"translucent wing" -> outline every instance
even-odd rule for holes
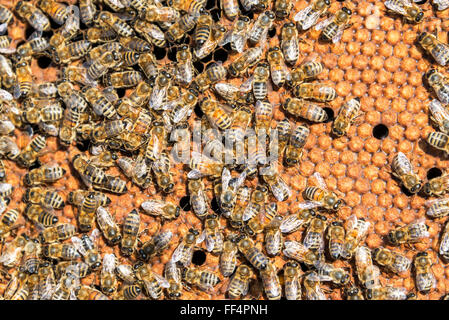
[[[52,276],[53,275],[48,275],[46,279],[43,287],[43,291],[41,293],[40,300],[50,300],[55,290],[54,280]]]
[[[165,212],[163,212],[163,207],[165,206],[163,202],[156,200],[150,200],[143,202],[141,205],[142,209],[147,213],[153,215],[161,215]]]
[[[191,170],[187,175],[187,178],[190,179],[199,179],[203,177],[203,174],[201,173],[202,172],[196,169]]]
[[[315,201],[305,201],[305,202],[298,204],[298,206],[299,208],[304,210],[316,208],[322,205],[320,204],[322,203]]]
[[[303,21],[307,16],[312,9],[312,6],[310,5],[308,6],[297,13],[296,14],[294,17],[294,21],[299,22],[299,21]]]
[[[393,11],[402,15],[406,15],[407,12],[404,5],[407,3],[409,3],[408,5],[409,7],[410,5],[411,4],[407,1],[409,0],[398,1],[394,0],[388,0],[384,2],[385,7],[392,11]]]
[[[0,90],[0,100],[8,101],[12,101],[14,97],[13,96],[12,94],[5,90],[1,89]]]
[[[319,30],[321,30],[331,23],[334,19],[334,16],[330,17],[329,18],[322,21],[321,21],[315,25],[314,29],[318,31]]]
[[[171,261],[176,262],[180,261],[182,257],[184,249],[184,242],[181,242],[178,246],[174,251],[171,258]]]
[[[154,273],[153,274],[153,275],[159,283],[163,288],[167,288],[171,285],[169,283],[165,278],[158,274]]]
[[[445,10],[449,8],[449,0],[433,0],[433,4],[437,6],[437,10],[441,11]]]
[[[335,35],[332,39],[332,42],[335,43],[339,42],[342,36],[343,32],[343,28],[339,28]]]
[[[437,96],[440,101],[444,104],[449,104],[449,94],[446,93],[449,92],[449,84],[445,83],[444,83],[440,89],[436,91]]]
[[[309,14],[303,21],[302,26],[302,30],[306,30],[308,29],[316,23],[321,14],[319,11],[317,11]]]
[[[83,241],[79,238],[75,236],[71,238],[71,240],[76,249],[84,256],[88,255],[87,254],[87,251],[85,249],[83,245]]]
[[[327,186],[324,180],[318,172],[315,172],[313,175],[313,176],[315,179],[317,183],[319,188],[326,190],[327,190]]]
[[[103,258],[103,263],[102,272],[108,273],[112,273],[115,271],[116,267],[116,262],[117,260],[114,254],[105,254]]]
[[[0,35],[6,34],[5,33],[7,30],[8,23],[4,22],[6,23],[0,24]]]
[[[211,236],[205,235],[206,244],[206,248],[208,252],[210,252],[214,249],[215,245],[215,239]]]

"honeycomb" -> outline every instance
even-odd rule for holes
[[[362,114],[344,137],[335,138],[330,135],[332,122],[312,124],[301,164],[294,168],[280,167],[281,175],[292,189],[293,194],[287,201],[278,203],[279,213],[283,215],[293,212],[299,202],[303,202],[302,193],[314,172],[320,173],[330,190],[337,190],[343,194],[346,205],[335,214],[329,214],[328,218],[345,220],[353,214],[370,222],[366,244],[371,250],[382,245],[399,251],[412,260],[418,251],[428,251],[433,261],[432,271],[437,279],[437,287],[426,295],[416,292],[414,274],[394,275],[381,270],[381,283],[385,286],[403,287],[409,292],[414,292],[421,301],[439,299],[449,291],[449,268],[438,254],[439,238],[447,218],[431,219],[425,215],[425,197],[407,194],[392,177],[389,165],[393,156],[400,151],[407,155],[420,178],[425,180],[447,170],[449,163],[444,154],[429,147],[424,140],[434,129],[429,119],[427,105],[433,97],[422,76],[434,62],[416,43],[417,34],[422,31],[438,31],[438,38],[447,44],[449,27],[449,10],[441,12],[433,10],[429,2],[420,5],[425,14],[424,22],[416,26],[406,22],[398,16],[387,12],[381,1],[347,0],[343,4],[353,9],[352,26],[344,31],[340,42],[333,44],[319,42],[319,33],[313,30],[299,33],[305,41],[300,43],[300,58],[297,64],[312,55],[324,64],[324,71],[318,76],[319,81],[334,86],[339,97],[327,105],[327,115],[336,114],[342,103],[351,97],[360,97]],[[172,253],[191,227],[202,230],[204,224],[190,209],[186,187],[188,167],[178,163],[173,169],[176,183],[173,193],[163,196],[152,187],[145,191],[132,184],[115,166],[107,172],[127,181],[128,193],[119,196],[108,194],[112,201],[108,208],[120,225],[126,214],[148,199],[165,199],[179,204],[183,209],[180,217],[172,221],[165,221],[141,213],[140,242],[145,242],[160,230],[172,230],[173,237],[168,248],[162,254],[151,260],[153,270],[160,275]],[[48,137],[47,142],[47,153],[39,159],[41,163],[57,164],[69,172],[52,186],[64,194],[84,187],[68,160],[80,151],[88,153],[77,145],[62,149],[55,137]],[[182,299],[224,299],[229,278],[224,278],[219,271],[219,256],[207,253],[204,243],[197,247],[192,263],[199,268],[217,272],[222,280],[212,293],[196,290],[183,290]],[[431,237],[419,243],[394,247],[387,244],[386,236],[390,230],[412,222],[419,218],[425,218]],[[25,206],[22,199],[25,188],[22,178],[27,171],[11,161],[5,161],[8,182],[15,187],[9,206],[22,212]],[[35,82],[58,80],[60,70],[45,58],[33,59],[31,65]],[[222,61],[225,67],[238,56],[225,47],[193,65],[200,72],[213,62]],[[291,93],[283,89],[276,91],[269,87],[269,100],[274,106],[274,119],[279,121],[287,117],[293,122],[302,123],[288,115],[278,106]],[[17,18],[7,31],[16,46],[29,35],[29,29]],[[113,253],[124,263],[136,263],[136,258],[124,258],[117,247],[109,247],[101,237],[97,243],[102,254]],[[164,49],[157,48],[154,52],[159,61],[167,64],[175,61],[175,47]],[[76,208],[67,204],[59,215],[59,222],[76,224]],[[215,19],[230,27],[230,22],[220,14],[219,4],[214,0],[208,0],[206,7]],[[342,288],[329,286],[324,281],[321,285],[329,299],[343,299]],[[279,45],[280,28],[285,21],[274,20],[275,31],[269,32],[269,46]],[[40,230],[21,215],[17,223],[34,237]],[[246,299],[265,299],[259,283],[255,280]],[[14,132],[17,145],[22,149],[30,140],[30,136],[16,128]],[[333,265],[350,269],[352,282],[357,283],[354,263],[339,259]],[[297,0],[289,18],[308,5],[310,1]],[[81,280],[85,285],[98,285],[98,277],[92,274]],[[282,270],[286,258],[281,254],[272,259],[278,270]],[[342,1],[333,1],[329,12],[334,13],[343,5]],[[212,182],[205,181],[209,200],[213,203]],[[285,236],[285,239],[301,240],[302,231]],[[8,282],[8,277],[2,277],[0,287],[2,293]],[[0,3],[11,9],[13,1],[1,0]],[[264,239],[260,234],[257,238],[259,248]],[[255,186],[258,182],[254,178],[247,185]],[[226,219],[222,216],[221,225],[226,227]],[[198,114],[193,114],[191,121],[198,119]],[[249,13],[250,18],[257,18],[257,14]]]

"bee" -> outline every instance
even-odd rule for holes
[[[207,67],[207,69],[197,76],[195,78],[190,88],[194,88],[196,91],[203,92],[209,88],[212,85],[219,81],[224,79],[227,73],[226,68],[219,63],[213,63]]]
[[[298,164],[302,157],[303,152],[303,148],[307,141],[310,131],[308,127],[299,125],[295,129],[289,137],[288,142],[285,148],[285,155],[284,159],[287,166],[293,166]]]
[[[219,218],[215,213],[210,215],[206,216],[204,224],[204,236],[206,243],[206,247],[207,251],[217,254],[223,251],[223,235],[220,229]]]
[[[173,204],[173,203],[160,200],[149,200],[142,203],[141,206],[144,211],[144,213],[155,216],[160,216],[166,219],[174,219],[180,216],[180,207]]]
[[[170,173],[171,163],[169,156],[166,152],[162,152],[157,160],[152,163],[152,169],[155,175],[156,179],[156,183],[158,187],[166,193],[169,193],[173,191],[174,183],[172,174]]]
[[[67,201],[71,204],[78,206],[81,206],[86,199],[86,197],[90,194],[92,194],[97,201],[99,205],[104,206],[108,206],[111,202],[110,198],[109,198],[104,194],[100,192],[96,191],[79,190],[75,190],[70,192],[67,197]]]
[[[151,4],[146,7],[144,19],[145,20],[149,22],[167,22],[165,23],[174,22],[180,19],[180,14],[178,10],[174,8],[166,6],[162,6],[152,5]]]
[[[1,77],[0,75],[1,82],[4,88],[8,89],[12,87],[16,84],[17,79],[17,75],[16,74],[13,70],[12,62],[7,58],[0,54],[0,67]]]
[[[283,247],[283,239],[282,234],[280,230],[280,226],[282,222],[282,216],[276,215],[265,227],[265,247],[266,251],[269,256],[274,256],[278,255],[281,251]]]
[[[310,221],[316,214],[314,210],[310,209],[303,209],[301,208],[295,213],[284,217],[281,223],[280,228],[281,232],[284,233],[290,233],[294,232],[298,230],[303,226],[307,225]]]
[[[18,236],[11,241],[6,244],[2,253],[0,257],[0,262],[4,267],[11,268],[17,266],[21,261],[23,254],[23,250],[29,239],[25,234],[21,234],[23,235]]]
[[[426,213],[429,217],[436,218],[441,218],[447,216],[449,213],[448,198],[443,198],[445,199],[438,199],[427,201],[426,204],[428,207]]]
[[[53,293],[56,286],[56,281],[52,265],[49,262],[45,261],[40,264],[38,272],[39,282],[39,288],[40,300],[50,300]]]
[[[201,47],[208,39],[211,33],[213,22],[211,15],[207,13],[202,13],[198,18],[194,35],[194,40],[197,47]]]
[[[187,234],[179,244],[173,253],[171,259],[175,262],[182,265],[182,266],[186,267],[190,266],[192,259],[194,246],[200,244],[204,239],[204,233],[200,234],[197,230],[191,228]]]
[[[100,167],[96,166],[85,156],[81,154],[76,154],[72,159],[72,164],[75,169],[80,175],[83,181],[88,187],[94,184],[100,184],[104,183],[106,179],[106,175],[104,171]]]
[[[420,7],[416,4],[412,4],[410,0],[388,0],[383,3],[387,9],[395,13],[403,16],[406,21],[413,23],[421,23],[424,17],[424,14]]]
[[[430,117],[432,120],[438,127],[441,132],[448,134],[449,132],[449,111],[443,106],[439,100],[435,99],[433,99],[429,104],[428,108],[430,113]]]
[[[360,109],[360,100],[358,97],[349,100],[342,105],[334,121],[332,127],[332,133],[338,137],[345,135],[348,131],[351,125],[359,115]]]
[[[141,54],[138,61],[138,65],[144,73],[149,79],[154,79],[156,76],[158,72],[156,59],[153,54],[149,52],[144,52],[146,53]]]
[[[443,258],[445,260],[449,260],[449,224],[446,223],[446,225],[442,231],[441,239],[439,249],[439,253]]]
[[[37,240],[33,239],[29,239],[23,248],[23,253],[22,264],[23,270],[24,270],[30,274],[34,274],[38,272],[40,262],[41,246],[40,244]]]
[[[112,245],[116,245],[121,241],[122,237],[119,229],[116,223],[110,213],[106,209],[101,206],[99,206],[96,211],[97,218],[97,222],[103,234],[107,241]]]
[[[33,80],[31,68],[29,62],[25,60],[22,60],[17,63],[16,68],[16,75],[17,83],[14,89],[14,98],[25,97],[31,92]]]
[[[120,37],[119,42],[121,45],[129,50],[134,51],[139,53],[148,51],[151,49],[151,45],[146,41],[137,37]]]
[[[159,255],[163,250],[167,248],[170,242],[173,235],[171,231],[164,231],[158,233],[152,237],[149,241],[145,242],[142,246],[138,251],[138,257],[143,260],[147,261],[154,256]]]
[[[172,25],[168,29],[165,34],[166,39],[170,42],[176,42],[183,38],[185,34],[194,28],[199,18],[199,14],[186,13]]]
[[[206,40],[203,44],[199,46],[194,50],[194,54],[196,58],[201,59],[205,58],[206,57],[214,51],[216,47],[220,44],[221,45],[226,35],[226,31],[227,31],[225,27],[219,23],[216,23],[211,29],[209,37]]]
[[[117,265],[117,257],[113,254],[105,254],[103,258],[101,271],[100,276],[100,283],[101,291],[105,294],[109,296],[115,293],[117,289],[118,282],[115,274],[115,270]]]
[[[367,289],[366,292],[366,296],[368,300],[404,300],[409,299],[410,295],[406,295],[406,289],[402,287],[396,287],[386,286],[388,287],[376,286],[378,287]]]
[[[311,205],[315,205],[319,207],[321,206],[327,210],[334,211],[338,211],[344,202],[342,199],[340,199],[336,193],[328,190],[326,184],[320,174],[317,172],[313,174],[319,186],[310,186],[305,188],[303,192],[303,197],[311,202]]]
[[[224,130],[229,129],[232,123],[232,115],[226,112],[220,104],[216,101],[209,98],[205,98],[201,103],[201,109],[208,118],[212,126]]]
[[[176,263],[171,260],[169,260],[165,265],[164,273],[164,277],[165,277],[169,284],[169,286],[167,289],[167,297],[170,299],[178,299],[180,298],[182,294],[181,289],[182,289],[181,278],[181,272]]]
[[[425,294],[431,290],[436,287],[436,279],[432,271],[431,267],[433,264],[432,260],[427,252],[419,252],[416,256],[414,261],[416,286],[418,291]]]
[[[114,296],[114,300],[133,300],[135,299],[140,295],[141,291],[140,284],[133,284],[129,285],[126,285],[121,288]]]
[[[323,66],[321,62],[317,62],[312,60],[301,63],[299,67],[292,70],[287,76],[287,83],[290,87],[294,87],[300,85],[305,81],[310,80],[317,77],[323,70]]]
[[[304,239],[304,246],[308,249],[317,251],[321,254],[324,249],[324,233],[326,229],[327,225],[327,218],[321,215],[317,215],[312,218],[306,231]]]
[[[268,91],[267,86],[267,84],[270,74],[269,64],[263,62],[258,64],[254,71],[254,78],[252,82],[253,93],[256,100],[264,100],[267,96]]]
[[[17,161],[23,166],[28,168],[29,167],[36,161],[41,151],[45,148],[46,144],[46,139],[45,137],[40,135],[36,135],[24,149],[22,149],[22,150],[17,158]]]
[[[156,300],[161,298],[164,288],[168,288],[170,285],[168,281],[163,277],[159,275],[151,270],[151,265],[145,264],[142,262],[138,262],[134,267],[137,279],[143,283],[143,286],[147,295]]]
[[[449,135],[446,134],[442,132],[430,132],[427,138],[427,142],[433,147],[439,150],[441,150],[447,153],[449,153]]]
[[[352,11],[346,7],[342,7],[334,16],[319,23],[315,26],[315,30],[322,30],[321,39],[328,41],[332,41],[332,43],[336,43],[340,40],[344,30],[350,26],[349,22],[351,18]]]
[[[81,22],[82,22],[86,25],[92,25],[93,22],[97,11],[96,7],[93,0],[80,0],[79,2],[79,6]]]
[[[239,77],[246,73],[248,69],[257,64],[262,57],[263,49],[261,46],[250,48],[228,65],[228,72],[230,76],[235,77]]]
[[[284,266],[284,276],[285,296],[287,300],[301,300],[302,293],[300,280],[303,274],[299,264],[295,261],[288,261]]]
[[[11,160],[15,160],[17,158],[21,151],[17,145],[14,141],[14,140],[9,137],[5,136],[1,136],[0,139],[0,153],[4,156]]]
[[[78,300],[109,300],[109,298],[100,291],[93,288],[89,286],[83,285],[82,286],[76,289],[76,296]]]
[[[74,225],[67,223],[62,223],[50,227],[45,229],[40,233],[39,238],[42,243],[51,243],[60,242],[64,240],[68,239],[73,236],[76,232],[76,229]]]
[[[59,209],[63,208],[65,204],[63,198],[56,191],[49,189],[45,189],[41,187],[34,187],[26,190],[24,196],[24,201],[29,203],[43,205],[41,206],[52,208]]]
[[[407,243],[415,243],[429,237],[429,233],[428,231],[429,227],[425,224],[425,220],[426,219],[422,218],[402,227],[399,227],[389,232],[388,236],[388,240],[389,240],[391,244],[396,245]]]
[[[121,279],[126,283],[135,283],[138,281],[137,280],[133,266],[126,264],[121,264],[117,266],[116,269],[117,276]]]
[[[229,20],[234,21],[235,18],[240,16],[240,11],[239,6],[237,0],[220,0],[220,7],[222,10],[224,14]]]
[[[85,96],[86,100],[90,103],[94,111],[97,115],[101,115],[108,119],[115,119],[117,116],[117,112],[113,104],[99,89],[94,87],[89,87],[91,88],[86,88],[85,92]]]
[[[367,247],[362,246],[355,249],[355,259],[357,274],[359,280],[367,289],[371,289],[380,286],[379,278],[380,272],[378,267],[373,265],[372,257],[371,252]]]
[[[250,190],[247,186],[243,186],[237,190],[236,201],[236,205],[235,203],[234,209],[229,218],[230,225],[234,228],[238,229],[242,227],[243,225],[243,216],[245,209],[249,203],[250,199]]]
[[[6,180],[6,169],[3,161],[0,158],[0,181],[4,181],[5,178]]]
[[[134,249],[137,243],[137,238],[140,226],[140,216],[137,210],[133,209],[126,217],[123,223],[123,236],[121,242],[121,251],[123,255],[130,256],[134,251]]]
[[[268,186],[274,197],[279,201],[284,201],[288,199],[291,195],[291,191],[287,184],[278,172],[275,166],[271,165],[271,166],[263,168],[259,173],[264,181]]]
[[[42,107],[36,106],[30,108],[23,112],[23,120],[29,123],[34,124],[38,124],[42,122],[52,122],[61,120],[63,117],[64,110],[58,102],[54,104],[50,104],[46,106]]]
[[[299,98],[315,100],[321,102],[326,102],[334,100],[337,96],[335,89],[331,87],[324,85],[320,83],[302,83],[295,87],[293,92],[295,96]]]
[[[188,190],[190,198],[189,197],[190,204],[195,214],[200,218],[204,217],[207,213],[208,205],[207,206],[208,199],[205,193],[204,188],[205,190],[204,182],[200,179],[189,179],[188,184]]]
[[[269,49],[267,56],[268,61],[270,66],[270,70],[271,78],[274,84],[278,87],[282,87],[286,80],[288,71],[286,66],[284,62],[284,55],[279,47],[275,47]]]
[[[220,281],[219,277],[215,273],[205,270],[199,270],[191,268],[186,268],[181,271],[182,278],[187,284],[196,286],[202,290],[209,292],[213,291],[212,290]]]
[[[29,275],[25,271],[19,270],[21,271],[17,270],[13,272],[13,273],[6,287],[3,295],[3,299],[10,300],[14,299],[19,300],[25,300],[28,295],[28,289],[26,285],[27,280]]]
[[[439,65],[445,66],[449,61],[449,46],[445,44],[438,39],[436,35],[427,33],[428,32],[423,32],[418,36],[418,40],[420,44],[428,53],[432,55],[432,56]]]
[[[344,293],[346,297],[346,300],[364,300],[363,294],[362,294],[360,289],[354,286],[352,286],[344,289]]]
[[[400,151],[392,160],[391,167],[393,171],[393,175],[399,179],[404,186],[406,188],[412,193],[416,193],[420,190],[422,186],[422,181],[415,172],[414,174],[413,168],[410,162],[406,156]]]
[[[91,132],[91,140],[95,143],[100,143],[117,136],[124,132],[129,131],[132,123],[128,120],[113,120],[101,123],[95,126]]]
[[[84,37],[92,43],[100,43],[109,42],[113,41],[117,39],[117,35],[112,29],[108,29],[91,27],[87,30]],[[84,1],[86,0],[82,0],[80,1]]]
[[[13,14],[9,9],[2,5],[0,5],[0,24],[4,24],[6,26],[10,23],[13,17]]]
[[[303,30],[303,31],[307,30],[311,27],[316,24],[317,20],[322,16],[326,14],[330,6],[330,0],[315,0],[305,8],[298,12],[294,17],[294,19],[296,22],[299,30]]]
[[[330,281],[334,284],[339,286],[343,286],[347,284],[350,280],[350,275],[342,268],[335,268],[332,264],[326,263],[322,261],[318,261],[315,266],[317,270],[316,271],[320,281]]]
[[[425,75],[425,77],[428,83],[432,88],[440,101],[444,104],[449,104],[449,79],[441,73],[436,70],[437,69],[431,68]]]
[[[42,184],[47,183],[52,183],[62,178],[66,174],[66,170],[58,166],[52,166],[44,165],[40,167],[29,171],[25,174],[24,179],[25,184],[29,186],[33,186]]]
[[[31,58],[31,57],[39,54],[46,50],[50,46],[46,38],[42,37],[42,31],[34,31],[25,43],[17,47],[16,52],[17,58],[18,60]],[[5,47],[9,47],[9,43],[8,45]]]
[[[20,17],[26,20],[35,30],[42,31],[50,31],[50,22],[46,15],[39,9],[31,3],[23,1],[18,1],[14,9]]]
[[[341,257],[345,259],[350,259],[359,245],[366,236],[370,225],[370,223],[366,221],[362,218],[358,219],[355,215],[352,215],[348,218],[347,223],[346,234],[345,239],[341,253]]]
[[[128,157],[122,157],[117,160],[117,164],[127,177],[131,179],[134,183],[143,188],[148,188],[152,181],[148,167],[143,159],[138,159],[134,160]]]
[[[120,64],[121,59],[119,54],[116,52],[109,52],[109,51],[102,54],[98,58],[94,59],[87,69],[86,74],[87,79],[91,82],[103,76],[107,73],[108,69],[112,68]]]
[[[249,289],[249,285],[250,281],[254,274],[250,267],[245,264],[240,264],[237,268],[236,272],[234,274],[230,279],[229,284],[227,288],[228,296],[231,299],[235,299],[242,298],[247,295]]]
[[[162,71],[155,80],[155,85],[153,89],[150,97],[149,104],[150,108],[157,110],[161,110],[166,99],[168,90],[170,88],[172,81],[172,75],[166,71]]]
[[[253,266],[258,270],[263,270],[267,268],[269,263],[269,259],[256,247],[253,240],[248,238],[242,238],[238,243],[238,249]]]
[[[226,241],[224,241],[223,245],[223,249],[220,256],[220,269],[223,276],[227,277],[231,276],[235,269],[237,264],[237,257],[238,249],[236,243],[238,237],[229,236]]]
[[[55,260],[68,260],[70,261],[75,260],[81,257],[74,246],[72,244],[62,243],[55,243],[51,244],[43,245],[42,250],[43,256],[50,259]]]
[[[251,193],[249,204],[244,209],[242,217],[243,222],[244,221],[248,221],[257,215],[260,214],[263,209],[264,209],[265,205],[268,201],[268,190],[265,186],[259,185]]]
[[[51,300],[76,300],[75,290],[79,285],[79,278],[74,274],[70,273],[66,273],[60,278],[59,282],[55,287],[54,291],[52,295]]]
[[[373,259],[380,265],[384,267],[388,270],[394,273],[400,274],[408,271],[411,265],[411,261],[406,257],[401,254],[388,249],[383,247],[380,247],[373,250]]]
[[[260,14],[249,32],[248,38],[250,42],[250,43],[255,44],[259,43],[261,41],[263,42],[266,38],[268,31],[272,28],[273,22],[275,18],[275,14],[271,11],[269,10],[267,11],[266,11],[262,14]]]
[[[320,286],[320,279],[318,275],[315,271],[312,271],[305,276],[303,282],[304,287],[305,297],[308,300],[327,300],[326,296],[325,296],[323,291]]]
[[[267,263],[267,267],[260,271],[260,276],[262,280],[264,290],[266,295],[269,300],[280,300],[282,292],[282,290],[279,279],[277,275],[277,271],[276,268],[272,262]]]
[[[289,113],[300,117],[313,122],[324,122],[328,120],[328,116],[324,109],[318,105],[313,103],[307,102],[305,100],[296,98],[287,98],[283,106],[284,110],[288,111]]]
[[[83,256],[85,261],[88,265],[90,270],[95,270],[99,268],[101,264],[101,258],[97,247],[95,243],[99,235],[98,229],[94,229],[90,236],[83,234],[81,238],[75,237],[71,237],[72,242],[77,249]]]
[[[98,19],[100,26],[103,26],[111,28],[120,36],[123,37],[129,37],[134,36],[135,32],[132,27],[131,27],[123,20],[116,15],[110,12],[106,11],[101,11],[98,16]]]
[[[176,58],[177,62],[176,66],[175,77],[178,83],[182,85],[189,85],[192,81],[194,77],[195,72],[192,59],[193,59],[192,54],[188,45],[182,45],[176,53]]]
[[[231,30],[227,34],[223,40],[222,39],[221,45],[226,45],[224,44],[230,43],[231,49],[239,53],[243,53],[244,49],[249,33],[250,21],[249,17],[245,16],[239,16],[237,20],[235,21]]]
[[[50,211],[45,210],[44,208],[39,205],[35,204],[28,204],[25,209],[24,212],[25,216],[29,219],[35,223],[42,225],[46,227],[52,226],[58,222],[58,217],[56,216]]]
[[[193,13],[197,14],[202,13],[206,4],[206,0],[196,0],[192,1],[176,0],[169,0],[167,3],[168,6],[173,8],[177,10],[184,11],[189,13]]]
[[[38,6],[47,14],[57,23],[61,25],[64,24],[65,20],[68,18],[68,14],[67,5],[51,0],[41,0],[38,2]]]
[[[448,7],[449,9],[449,2],[446,0],[432,0],[433,5],[435,6],[437,10],[442,11],[447,9]]]
[[[144,80],[143,74],[139,71],[131,70],[126,71],[116,72],[106,74],[104,80],[106,85],[115,88],[127,88],[136,86],[140,82]]]
[[[329,226],[328,231],[327,229],[327,234],[329,253],[332,259],[336,260],[340,258],[343,248],[345,240],[345,230],[341,221],[333,221]]]
[[[81,261],[76,261],[70,260],[68,261],[58,261],[55,269],[55,273],[58,278],[66,274],[73,274],[80,278],[84,278],[89,275],[90,271],[89,266],[88,264]]]

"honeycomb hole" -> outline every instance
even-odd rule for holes
[[[119,88],[115,90],[117,91],[116,92],[119,98],[123,98],[124,97],[126,93],[126,89],[124,88]]]
[[[202,250],[197,250],[193,252],[192,261],[193,264],[199,266],[203,265],[205,263],[206,259],[206,253]]]
[[[154,46],[154,48],[153,52],[157,60],[162,60],[166,55],[166,50],[165,48],[161,48],[156,46]]]
[[[189,211],[191,210],[190,201],[190,196],[185,196],[180,199],[179,206],[185,211]]]
[[[37,58],[37,62],[38,66],[42,69],[45,69],[49,67],[51,63],[52,62],[50,58],[45,56],[44,56]]]
[[[328,119],[324,122],[327,123],[333,121],[335,117],[335,114],[333,109],[329,107],[326,107],[322,109],[326,112],[326,113],[328,117]]]
[[[377,139],[381,140],[389,136],[389,131],[388,127],[383,124],[377,124],[373,129],[373,136]]]
[[[439,177],[442,175],[442,170],[436,167],[432,167],[434,168],[430,168],[427,172],[427,179],[430,180],[434,178]]]
[[[221,214],[220,208],[218,202],[218,200],[215,196],[212,200],[211,205],[212,210],[217,214]]]

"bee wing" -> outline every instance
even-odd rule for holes
[[[306,201],[299,204],[298,205],[299,208],[304,210],[316,208],[322,205],[320,204],[322,203],[315,201]]]
[[[334,16],[330,17],[329,18],[322,21],[321,21],[315,25],[314,29],[318,31],[321,30],[331,23],[334,19]]]
[[[115,255],[113,254],[105,254],[103,258],[103,263],[102,272],[108,273],[112,273],[114,272],[116,268],[116,264],[117,260]]]
[[[289,233],[299,228],[303,225],[305,221],[297,218],[297,215],[293,214],[292,215],[286,216],[282,221],[280,225],[280,229],[282,233]]]
[[[161,287],[166,288],[168,288],[170,285],[168,281],[162,276],[156,273],[153,273],[153,275],[157,281],[161,286]]]
[[[405,174],[413,172],[412,171],[412,166],[409,160],[405,154],[401,152],[398,152],[396,156],[394,158],[392,162],[392,169],[397,173],[401,173]]]
[[[184,246],[184,242],[181,242],[174,251],[173,253],[170,261],[175,262],[173,263],[179,262],[183,255]]]
[[[304,19],[302,25],[302,30],[306,30],[308,29],[316,23],[321,14],[321,12],[317,11],[315,12],[313,12]]]
[[[152,93],[149,101],[149,105],[151,109],[153,109],[158,108],[161,104],[162,106],[163,101],[166,96],[167,91],[167,87],[159,88],[158,86],[156,87],[155,87]]]
[[[0,100],[7,101],[12,101],[14,97],[13,96],[12,94],[7,91],[3,89],[0,89]]]
[[[196,240],[196,245],[198,245],[203,242],[206,238],[206,237],[205,233],[203,233],[199,235]]]
[[[243,92],[248,92],[252,89],[252,85],[254,80],[254,76],[253,75],[249,77],[246,81],[242,83],[241,87]]]
[[[324,180],[320,174],[318,173],[320,172],[315,172],[313,175],[313,176],[315,179],[317,183],[319,188],[326,190],[328,190],[327,186]]]
[[[231,42],[233,33],[232,29],[230,30],[229,30],[219,42],[218,44],[219,46],[223,46]]]
[[[430,113],[437,123],[440,123],[444,121],[449,121],[449,111],[443,106],[439,100],[435,99],[433,99],[429,104],[428,108]]]
[[[174,111],[173,118],[173,123],[178,123],[182,121],[185,117],[187,117],[190,110],[190,106],[186,105],[184,105]]]
[[[224,167],[222,173],[222,188],[223,190],[227,190],[229,186],[229,183],[231,179],[231,175],[229,169],[226,167]]]
[[[87,254],[87,251],[85,249],[83,245],[83,241],[79,238],[75,236],[74,235],[71,239],[72,242],[76,249],[77,250],[84,256],[88,255]]]
[[[2,35],[6,33],[8,24],[7,22],[0,24],[0,35]]]
[[[445,0],[433,0],[433,4],[436,6],[438,11],[442,11],[448,8],[449,8],[449,1]]]
[[[12,265],[16,260],[19,255],[22,252],[23,248],[21,247],[17,247],[11,250],[6,250],[0,257],[0,263],[7,267],[10,266],[12,267],[14,265]]]
[[[233,46],[238,53],[242,53],[244,50],[247,39],[247,33],[243,33],[238,34],[234,34],[231,41],[233,45]]]
[[[190,179],[199,179],[203,177],[203,175],[199,170],[195,169],[191,170],[187,175],[187,178]]]
[[[214,249],[215,245],[215,239],[211,236],[213,235],[208,235],[207,236],[206,231],[204,231],[206,243],[206,248],[208,252],[210,252]]]
[[[108,226],[115,226],[115,222],[113,221],[112,217],[108,211],[104,208],[100,206],[97,210],[97,222],[99,225],[101,229],[105,229]]]
[[[20,87],[17,83],[13,88],[13,96],[16,100],[17,99],[22,95],[21,89],[20,91]]]
[[[436,91],[437,96],[440,101],[445,104],[449,104],[449,95],[447,95],[447,92],[449,92],[449,84],[445,83],[444,82],[441,89]]]
[[[437,199],[427,200],[425,203],[425,205],[429,207],[435,204],[439,204],[443,203],[448,202],[449,198],[435,198]]]
[[[141,205],[142,209],[148,214],[153,215],[157,215],[155,216],[161,215],[165,212],[163,212],[164,203],[160,201],[154,200],[150,200],[143,202]]]
[[[406,11],[405,6],[410,6],[410,4],[408,0],[399,1],[393,0],[388,0],[384,2],[385,7],[390,10],[400,14],[402,15],[406,15],[407,12]],[[407,2],[408,4],[408,5],[406,4]]]
[[[54,280],[52,276],[53,275],[48,275],[45,280],[44,283],[43,289],[40,296],[40,300],[50,300],[55,290]]]
[[[299,21],[303,21],[312,9],[312,6],[310,5],[308,6],[296,13],[294,17],[294,21],[299,22]]]
[[[118,99],[118,97],[115,91],[114,87],[105,87],[102,92],[108,101],[112,103],[116,102]]]
[[[332,39],[332,42],[335,43],[339,42],[342,36],[343,32],[343,28],[339,28],[335,35]]]

